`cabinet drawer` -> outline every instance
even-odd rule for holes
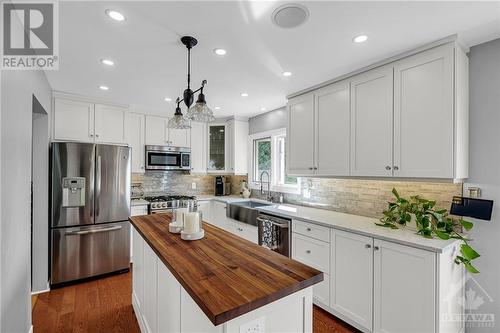
[[[313,290],[314,301],[318,301],[322,303],[324,305],[329,306],[330,300],[330,277],[328,274],[324,274],[324,280],[318,284],[314,285]]]
[[[293,220],[292,231],[300,234],[320,240],[326,242],[330,242],[330,228],[321,226],[311,223],[297,220]]]
[[[229,224],[229,229],[227,230],[236,235],[252,242],[256,244],[258,243],[258,228],[254,226],[239,222],[231,219],[228,224]]]
[[[143,205],[139,206],[133,206],[131,207],[131,211],[130,215],[133,216],[147,215],[148,213],[148,209],[147,205]]]
[[[325,273],[329,274],[330,260],[330,244],[326,242],[321,241],[295,233],[293,233],[292,246],[292,258],[305,264],[315,268]]]

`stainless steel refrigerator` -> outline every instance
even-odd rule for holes
[[[131,159],[129,147],[86,143],[58,142],[51,145],[51,281],[52,285],[122,270],[129,268],[130,226],[128,220],[130,208],[130,193]]]

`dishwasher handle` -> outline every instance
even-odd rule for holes
[[[266,222],[271,224],[280,228],[287,228],[289,227],[289,223],[287,222],[279,222],[272,220],[259,217],[257,217],[257,221],[260,222]]]

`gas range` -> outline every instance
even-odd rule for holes
[[[191,204],[196,206],[196,196],[178,195],[162,195],[160,196],[152,196],[144,197],[145,200],[150,202],[149,209],[149,213],[155,213],[171,211],[173,209],[179,208],[186,207]]]

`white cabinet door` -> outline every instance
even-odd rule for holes
[[[166,118],[154,116],[146,116],[146,145],[167,145],[168,141],[167,132],[167,123],[168,119]]]
[[[188,129],[176,129],[168,128],[168,145],[176,147],[190,147],[190,130]]]
[[[319,175],[340,176],[349,176],[349,170],[350,111],[349,81],[343,81],[326,87],[315,92],[315,157],[316,161],[315,166],[315,173]]]
[[[227,220],[227,230],[235,235],[252,242],[258,245],[258,228],[255,226],[243,223],[233,219],[229,218]]]
[[[332,229],[331,232],[331,290],[330,305],[334,310],[370,331],[372,330],[372,308],[373,300],[372,295],[373,289],[373,238]]]
[[[247,175],[248,171],[248,143],[249,125],[248,121],[236,120],[232,120],[233,126],[233,134],[230,138],[230,141],[232,141],[231,148],[229,153],[232,163],[232,167],[231,172],[237,175]]]
[[[227,204],[223,202],[216,201],[212,201],[212,206],[211,217],[212,219],[211,224],[212,224],[216,226],[225,230],[228,230],[228,222],[229,222],[226,214]]]
[[[119,107],[97,104],[95,104],[95,141],[101,143],[110,143],[123,144],[126,142],[125,135],[125,109]]]
[[[202,214],[202,220],[206,222],[211,223],[212,219],[211,214],[211,201],[198,201],[197,206],[198,204],[197,208]]]
[[[143,313],[144,295],[144,241],[141,236],[134,227],[131,227],[133,235],[133,254],[134,262],[132,267],[133,271],[132,278],[133,293],[136,298],[137,304]]]
[[[314,94],[308,94],[290,99],[287,106],[288,110],[287,147],[287,157],[288,161],[287,166],[288,170],[287,174],[313,174],[314,170]]]
[[[294,232],[292,235],[292,258],[298,261],[315,268],[327,274],[330,272],[330,243],[325,242],[301,235]]]
[[[436,282],[435,278],[436,260],[435,253],[380,240],[374,240],[374,333],[388,333],[423,332],[430,333],[435,332],[436,319]]]
[[[130,147],[132,151],[132,173],[144,173],[145,171],[145,118],[143,114],[132,113],[128,113],[126,117],[126,130],[127,142]]]
[[[228,121],[226,127],[226,140],[227,138],[226,145],[225,158],[226,172],[229,173],[234,173],[234,133],[235,135],[234,128],[234,121]]]
[[[358,75],[351,79],[351,108],[350,175],[355,176],[392,176],[393,106],[393,68],[387,66]]]
[[[453,72],[453,60],[454,50],[451,44],[420,53],[397,62],[394,69],[394,176],[402,177],[453,178],[453,165],[454,159],[453,152],[454,120],[453,91],[454,87]]]
[[[72,140],[86,142],[94,142],[94,104],[63,99],[56,98],[54,106],[54,139],[59,140]]]
[[[144,296],[143,309],[144,321],[149,332],[157,332],[158,322],[158,314],[157,309],[158,303],[157,280],[157,276],[158,258],[156,254],[147,243],[144,243]]]
[[[181,314],[180,302],[181,296],[181,286],[177,280],[163,263],[158,259],[158,332],[165,333],[177,333],[181,331],[180,322]]]
[[[195,122],[191,122],[191,141],[190,139],[191,147],[191,173],[206,173],[207,152],[206,129],[207,128],[205,123]]]

